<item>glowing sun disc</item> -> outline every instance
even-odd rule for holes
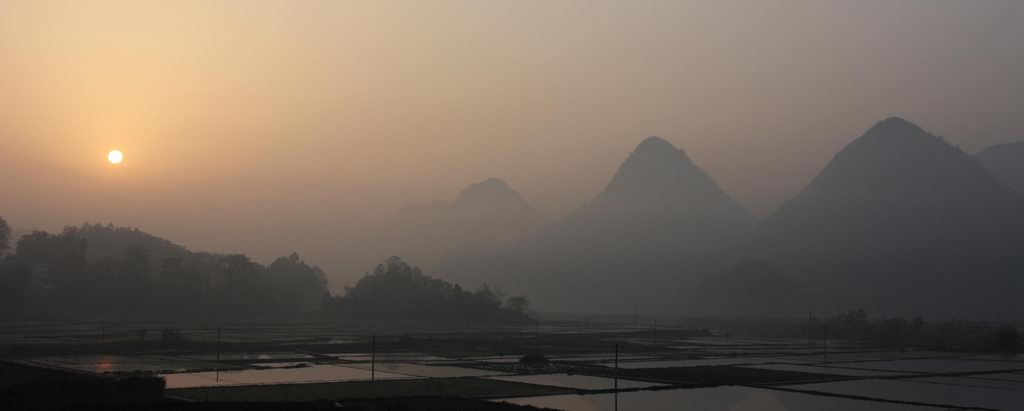
[[[107,157],[108,161],[112,164],[119,164],[123,161],[124,157],[123,153],[118,150],[113,150],[108,153]]]

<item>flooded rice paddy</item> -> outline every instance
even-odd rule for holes
[[[42,340],[51,345],[97,347],[81,354],[21,355],[7,360],[72,371],[116,376],[155,375],[164,378],[169,397],[188,391],[191,398],[206,398],[193,390],[268,389],[318,385],[305,399],[344,399],[353,392],[349,384],[400,384],[404,387],[426,387],[416,395],[430,395],[449,383],[459,386],[446,394],[566,410],[614,410],[618,399],[618,410],[922,410],[967,408],[1013,410],[1024,404],[1024,359],[985,354],[891,348],[829,340],[828,349],[800,338],[741,338],[683,330],[654,332],[548,326],[528,329],[417,333],[401,330],[371,332],[329,329],[316,324],[254,326],[255,330],[221,332],[218,340],[217,327],[199,326],[186,333],[189,344],[173,345],[133,340],[129,325],[119,333],[111,326],[70,325],[66,328],[50,324],[34,326],[39,335],[7,331],[6,340],[30,345]],[[122,349],[100,352],[105,344],[115,344]],[[286,388],[293,396],[302,390]],[[385,390],[386,395],[405,395]]]
[[[952,408],[976,408],[1006,410],[1020,409],[1024,403],[1024,391],[1001,388],[983,388],[971,385],[967,385],[963,382],[947,383],[932,382],[915,379],[906,380],[878,379],[868,379],[815,384],[794,385],[790,387],[802,391],[838,395],[859,396],[898,401],[934,404]]]
[[[499,401],[545,408],[586,411],[640,410],[655,411],[694,410],[773,411],[810,410],[853,411],[939,410],[940,408],[848,399],[748,387],[716,387],[649,391],[619,392],[616,405],[616,394],[566,395],[505,399]]]
[[[637,389],[667,386],[669,384],[620,379],[616,382],[615,378],[589,376],[585,375],[571,374],[535,374],[533,375],[518,375],[491,377],[489,378],[497,380],[519,382],[556,387],[569,388],[583,390],[610,390],[617,386],[620,389]]]
[[[211,371],[187,373],[160,374],[166,381],[167,389],[199,387],[242,385],[323,382],[367,380],[371,379],[371,370],[338,365],[326,364],[320,364],[307,367],[297,368],[253,369],[231,371]],[[380,379],[415,378],[408,375],[395,374],[386,372],[375,372],[373,378]]]

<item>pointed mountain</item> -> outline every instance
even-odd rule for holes
[[[676,300],[711,267],[719,268],[716,264],[722,250],[742,237],[753,225],[753,218],[718,187],[710,177],[690,160],[684,152],[661,138],[651,137],[640,143],[619,168],[605,189],[592,200],[562,220],[549,225],[539,233],[516,243],[493,258],[469,263],[465,261],[447,261],[439,267],[439,271],[462,274],[461,279],[470,274],[493,273],[489,280],[514,293],[529,295],[540,307],[563,309],[621,309],[642,299],[653,304]]]
[[[1001,303],[995,295],[983,302],[980,296],[1000,287],[1016,287],[1020,280],[1012,271],[1024,266],[1024,198],[995,179],[977,160],[917,126],[897,117],[874,124],[865,134],[842,149],[808,187],[766,219],[757,230],[754,248],[823,295],[837,309],[872,308],[905,314],[952,312],[950,302],[973,304],[978,311],[986,311]]]
[[[737,223],[743,225],[752,223],[753,219],[742,207],[721,190],[709,175],[694,164],[683,150],[658,137],[649,137],[641,142],[622,164],[604,190],[580,212],[638,217],[660,224],[669,221],[696,224],[708,223],[712,225]]]
[[[975,155],[990,172],[1005,184],[1019,192],[1024,193],[1024,141],[1014,143],[995,145],[985,149]]]
[[[482,182],[473,184],[460,192],[453,203],[441,202],[407,205],[396,215],[389,246],[393,247],[392,252],[424,266],[431,266],[448,253],[484,250],[491,250],[508,245],[537,231],[545,222],[545,218],[517,192],[513,190],[501,179],[490,178]]]
[[[513,190],[502,180],[495,178],[490,178],[482,182],[473,184],[461,191],[452,206],[453,210],[463,218],[461,222],[466,230],[479,230],[478,234],[488,237],[495,237],[496,243],[505,243],[521,238],[530,233],[545,221],[544,217],[535,209],[517,192]]]
[[[513,190],[502,180],[495,178],[490,178],[482,182],[470,185],[458,195],[451,208],[454,218],[450,226],[455,232],[453,247],[447,252],[489,252],[509,245],[539,231],[547,220],[517,192]]]

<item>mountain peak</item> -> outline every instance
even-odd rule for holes
[[[683,150],[658,137],[650,137],[643,140],[621,165],[606,187],[590,204],[591,209],[597,208],[615,212],[645,215],[655,214],[675,217],[708,216],[694,210],[712,210],[706,214],[727,215],[724,219],[732,221],[749,220],[749,215],[720,189],[710,176],[691,161]]]
[[[700,191],[706,189],[709,184],[713,185],[705,173],[692,163],[683,151],[660,137],[648,137],[641,142],[622,164],[600,197],[626,197],[647,196],[658,197],[699,187]]]
[[[948,198],[957,194],[971,199],[972,193],[979,195],[1005,195],[1007,190],[999,184],[981,163],[954,146],[914,124],[897,117],[893,117],[877,123],[861,136],[839,151],[805,191],[809,195],[854,195],[865,196],[869,192],[874,193],[881,204],[891,205],[885,201],[907,200],[907,206],[926,198],[935,201],[949,203]]]
[[[453,203],[438,202],[409,206],[402,209],[395,218],[395,228],[391,243],[402,255],[427,266],[435,264],[443,257],[450,254],[469,253],[502,247],[532,234],[545,223],[544,217],[525,200],[521,195],[500,179],[492,177],[468,186],[460,192]]]
[[[893,116],[885,119],[878,122],[874,125],[865,133],[866,135],[883,134],[894,134],[917,133],[926,133],[923,129],[917,125],[900,117]]]
[[[636,147],[635,151],[676,151],[679,149],[659,136],[650,136],[641,141]]]
[[[928,163],[941,162],[943,158],[948,161],[957,161],[953,158],[965,158],[964,153],[941,138],[932,134],[915,124],[898,117],[890,117],[875,124],[860,137],[843,148],[835,157],[841,163],[857,163],[862,166],[877,165],[885,163],[909,165],[923,161]]]
[[[454,202],[453,207],[463,213],[474,214],[480,214],[480,218],[486,219],[513,216],[538,223],[544,218],[516,191],[509,187],[504,181],[492,177],[481,182],[470,185],[459,194]]]
[[[509,190],[507,183],[500,179],[495,177],[491,177],[481,182],[470,185],[467,189],[486,189],[505,190]]]
[[[851,146],[868,145],[875,147],[895,147],[911,145],[934,143],[942,143],[943,146],[947,144],[940,138],[931,134],[919,126],[913,123],[898,117],[891,117],[876,123],[865,132],[862,137],[852,143]]]
[[[625,162],[660,163],[688,163],[692,165],[692,162],[686,154],[684,150],[677,147],[671,143],[657,136],[651,136],[641,141],[636,147]]]
[[[477,183],[471,184],[461,191],[454,202],[458,203],[463,202],[471,198],[501,196],[499,197],[514,196],[518,196],[503,180],[492,177]]]

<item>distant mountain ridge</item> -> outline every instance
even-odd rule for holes
[[[1024,193],[1024,141],[1013,143],[996,145],[986,148],[975,155],[989,171],[1001,181],[1019,192]]]
[[[1020,268],[1024,267],[1024,197],[996,180],[977,160],[917,126],[900,118],[889,118],[874,125],[865,134],[842,149],[809,186],[766,219],[757,230],[752,249],[810,286],[827,304],[854,306],[861,304],[885,311],[940,312],[957,315],[950,302],[968,302],[978,313],[1021,309],[1004,290],[1021,290]]]
[[[611,305],[632,306],[639,298],[657,304],[670,304],[684,294],[683,289],[694,285],[702,272],[719,269],[716,265],[719,256],[728,245],[739,240],[752,227],[754,220],[744,209],[720,189],[708,175],[691,161],[684,152],[661,138],[653,137],[643,140],[621,165],[604,190],[591,201],[561,220],[552,223],[536,234],[520,241],[488,258],[445,260],[436,271],[466,278],[473,276],[497,283],[508,289],[531,296],[543,306],[570,309],[600,309]]]
[[[406,205],[395,216],[388,247],[393,247],[391,253],[401,255],[408,260],[429,267],[449,253],[457,253],[490,251],[508,245],[537,231],[547,220],[517,192],[513,190],[501,179],[490,178],[470,185],[460,192],[452,203],[440,202]]]

